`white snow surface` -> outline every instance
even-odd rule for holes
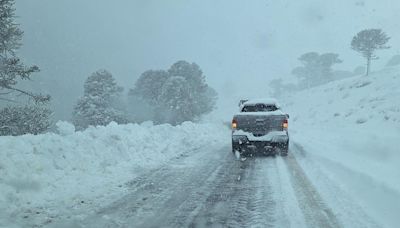
[[[278,102],[275,98],[254,98],[256,99],[251,99],[243,103],[243,105],[252,105],[259,104],[274,105],[279,108],[280,106]]]
[[[207,148],[211,150],[229,144],[229,130],[220,123],[201,124],[187,123],[175,127],[168,125],[153,126],[152,123],[120,125],[113,123],[105,127],[93,127],[78,133],[71,124],[59,121],[57,134],[51,133],[36,136],[28,135],[17,137],[0,137],[0,227],[24,227],[22,221],[37,213],[44,214],[44,221],[32,221],[36,224],[46,224],[46,218],[50,224],[57,216],[74,212],[77,218],[81,213],[109,203],[130,190],[125,183],[165,164],[189,151]],[[376,222],[382,227],[397,227],[400,222],[398,215],[400,208],[400,151],[398,146],[400,135],[400,68],[388,68],[367,76],[357,76],[295,93],[281,99],[283,110],[290,114],[289,125],[289,132],[291,139],[290,153],[294,156],[312,184],[318,191],[322,198],[345,227],[362,227],[358,223],[364,212],[374,221],[368,224]],[[292,171],[280,168],[279,173],[282,183],[287,186],[287,176]],[[285,198],[286,205],[296,205],[295,198]],[[290,214],[294,209],[288,206],[285,211]],[[283,189],[287,192],[295,191],[290,189]]]
[[[284,109],[290,114],[289,127],[292,141],[304,150],[300,152],[295,150],[296,146],[292,146],[293,152],[309,177],[321,192],[327,194],[331,193],[330,206],[338,203],[339,192],[327,189],[325,183],[327,178],[337,183],[343,193],[359,204],[372,218],[385,227],[395,227],[399,224],[398,211],[400,211],[400,151],[399,147],[400,131],[400,68],[387,68],[367,76],[359,76],[334,82],[307,90],[298,92],[282,99]],[[344,213],[338,210],[338,214]]]
[[[58,133],[49,133],[35,136],[29,135],[14,137],[0,137],[0,227],[24,227],[21,221],[30,219],[31,215],[37,213],[44,214],[49,223],[65,211],[67,215],[74,211],[78,214],[80,210],[92,208],[112,200],[127,190],[125,183],[149,170],[159,167],[175,157],[182,156],[183,153],[214,145],[226,144],[227,127],[220,124],[196,124],[187,122],[175,127],[168,125],[153,126],[152,123],[120,125],[113,123],[104,127],[92,127],[82,132],[75,132],[74,126],[66,122],[57,123]],[[45,224],[47,221],[36,221],[37,224]]]

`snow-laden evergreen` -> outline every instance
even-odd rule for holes
[[[9,135],[18,136],[16,135],[31,134],[38,134],[43,133],[49,130],[52,124],[51,119],[52,112],[45,106],[41,105],[28,105],[26,106],[11,106],[4,108],[0,110],[0,136]]]
[[[78,101],[73,112],[73,122],[77,129],[80,130],[84,129],[90,126],[106,125],[112,122],[123,123],[127,122],[124,112],[118,108],[118,104],[120,104],[121,94],[123,90],[122,87],[118,86],[113,77],[107,70],[99,70],[86,79],[84,86],[84,95]]]
[[[47,131],[50,127],[51,123],[50,118],[52,113],[44,104],[50,100],[50,95],[43,95],[22,89],[18,85],[21,80],[30,80],[32,74],[39,71],[39,67],[35,66],[26,66],[20,59],[17,54],[22,44],[23,31],[19,28],[19,24],[16,23],[15,6],[15,0],[1,0],[0,3],[0,109],[0,135],[9,135],[38,134]],[[28,97],[33,100],[35,104],[24,105],[20,103],[27,103],[22,97]]]
[[[297,59],[301,62],[303,66],[296,68],[291,72],[299,78],[299,83],[298,87],[302,89],[309,88],[323,84],[336,79],[332,67],[333,65],[338,64],[343,61],[339,59],[339,55],[334,53],[327,53],[321,54],[314,52],[310,52],[302,55]]]
[[[375,54],[377,50],[384,49],[388,49],[391,47],[386,44],[391,39],[387,34],[380,29],[365,29],[356,34],[353,38],[351,42],[351,48],[356,51],[360,53],[367,61],[367,68],[366,75],[369,75],[371,63],[371,61],[378,58]]]
[[[163,118],[165,122],[170,123],[174,125],[184,122],[186,120],[192,120],[195,116],[195,110],[192,109],[192,100],[191,93],[189,85],[187,81],[184,77],[178,76],[173,76],[168,79],[163,86],[161,91],[160,100],[163,108],[164,114]]]
[[[0,100],[7,101],[13,101],[15,97],[9,97],[10,93],[17,94],[23,94],[33,99],[37,102],[45,102],[49,100],[51,96],[45,95],[45,96],[21,89],[17,85],[19,80],[28,80],[31,78],[31,74],[39,71],[39,67],[35,66],[26,66],[17,55],[17,53],[23,43],[21,43],[23,32],[19,27],[19,24],[16,23],[15,6],[14,8],[15,0],[1,0],[0,3],[0,72]]]
[[[136,82],[134,88],[130,91],[129,96],[130,103],[134,106],[132,112],[134,117],[140,115],[143,109],[147,109],[147,120],[151,120],[158,123],[169,123],[175,125],[188,121],[193,121],[210,112],[215,108],[215,104],[217,97],[215,90],[208,86],[205,80],[205,76],[198,65],[194,63],[189,63],[185,61],[178,61],[170,67],[168,71],[159,70],[157,71],[151,70],[144,72]]]

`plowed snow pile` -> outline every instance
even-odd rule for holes
[[[392,226],[399,223],[398,215],[400,200],[400,146],[400,68],[387,68],[382,71],[374,73],[368,76],[359,76],[334,82],[321,86],[299,92],[283,99],[285,110],[291,114],[290,126],[292,139],[305,150],[301,153],[294,153],[303,164],[303,167],[314,181],[316,185],[322,185],[322,179],[328,177],[337,182],[342,187],[344,192],[360,202],[361,206],[373,217],[383,225]],[[327,174],[322,178],[319,172],[323,172]],[[316,165],[321,169],[315,169]]]
[[[73,126],[61,121],[58,125],[59,134],[50,133],[36,136],[28,135],[17,137],[0,137],[0,227],[10,227],[13,223],[16,227],[23,226],[24,220],[31,225],[36,224],[51,223],[58,216],[63,215],[67,216],[73,213],[77,214],[90,208],[95,208],[110,199],[117,199],[127,188],[126,183],[144,172],[159,167],[170,160],[197,149],[215,146],[225,145],[229,131],[222,125],[184,123],[180,126],[175,127],[168,125],[154,126],[150,124],[134,125],[121,125],[111,124],[105,127],[90,128],[82,132],[75,132]]]

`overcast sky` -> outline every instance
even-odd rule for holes
[[[288,0],[284,1],[266,0],[168,0],[17,0],[17,14],[22,28],[25,32],[24,43],[21,53],[28,63],[34,63],[41,67],[40,79],[54,97],[53,102],[57,109],[57,116],[65,119],[69,118],[72,105],[82,92],[82,84],[86,77],[98,69],[103,68],[108,69],[126,89],[131,88],[136,78],[144,71],[150,69],[165,69],[178,60],[185,60],[198,63],[204,72],[210,85],[216,88],[220,94],[220,102],[230,105],[240,97],[263,96],[268,95],[268,81],[274,78],[292,79],[290,72],[298,64],[297,57],[308,51],[327,52],[337,52],[345,62],[335,67],[339,69],[352,70],[356,67],[364,64],[364,60],[355,52],[350,49],[350,42],[353,36],[362,29],[371,28],[381,28],[392,38],[390,42],[392,49],[378,52],[381,59],[373,63],[373,69],[381,68],[393,54],[399,54],[400,29],[399,22],[400,2],[396,0]]]

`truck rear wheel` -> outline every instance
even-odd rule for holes
[[[285,142],[287,143],[283,143],[279,145],[280,155],[280,156],[284,157],[288,156],[289,142]]]
[[[240,145],[237,143],[232,142],[232,152],[234,155],[236,151],[240,152]]]

